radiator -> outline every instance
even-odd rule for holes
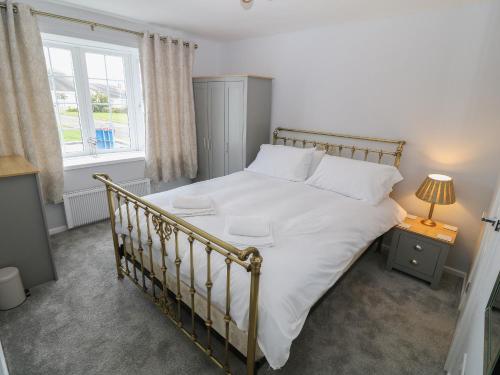
[[[109,217],[106,192],[104,187],[95,188],[82,190],[65,193],[63,195],[64,205],[67,224],[68,228],[71,228],[99,221]],[[119,183],[118,185],[139,196],[150,194],[150,179],[142,179]]]

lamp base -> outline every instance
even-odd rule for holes
[[[421,222],[422,224],[430,227],[434,227],[436,226],[436,222],[435,222],[431,219],[423,219],[425,220],[421,220]]]

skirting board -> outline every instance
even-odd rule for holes
[[[49,230],[49,235],[51,236],[68,230],[68,228],[65,224],[64,226],[62,226],[51,228]]]
[[[9,373],[5,359],[3,350],[1,342],[0,343],[0,375],[9,375]]]

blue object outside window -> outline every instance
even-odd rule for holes
[[[100,129],[96,129],[97,148],[100,149],[113,149],[114,147],[114,133],[113,129],[109,128],[102,128]]]

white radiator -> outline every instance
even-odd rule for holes
[[[65,193],[63,196],[66,219],[68,228],[71,228],[99,221],[109,217],[106,191],[104,187],[94,188]],[[118,185],[139,196],[150,194],[150,179],[142,179],[127,182],[117,183]]]

